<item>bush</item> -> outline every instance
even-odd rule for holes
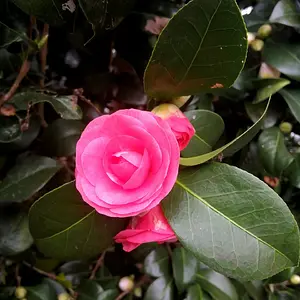
[[[225,1],[135,0],[71,0],[64,2],[56,0],[3,0],[0,4],[0,290],[0,299],[102,299],[217,299],[300,299],[298,200],[300,184],[300,43],[300,2],[292,0]],[[140,172],[128,186],[124,187],[132,177],[137,168]],[[180,158],[176,138],[181,149]]]

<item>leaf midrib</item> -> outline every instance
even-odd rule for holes
[[[237,227],[241,230],[245,232],[260,242],[264,244],[287,259],[288,261],[292,263],[292,260],[280,251],[269,244],[267,242],[256,236],[252,233],[235,222],[211,205],[206,201],[183,184],[177,179],[176,181],[176,185],[177,184],[187,192],[191,194],[194,197],[199,200],[207,206],[212,210],[218,214]],[[188,202],[190,201],[188,200],[187,200]]]
[[[93,215],[94,213],[95,215],[95,209],[92,210],[92,211],[82,218],[80,219],[76,222],[72,224],[68,227],[63,230],[60,231],[50,236],[42,238],[38,238],[36,239],[40,241],[42,240],[46,240],[51,239],[64,233],[76,226],[86,219]]]
[[[218,11],[221,4],[223,0],[220,0],[219,3],[216,8],[208,23],[208,24],[204,33],[202,39],[196,52],[190,64],[182,78],[177,85],[178,86],[180,86],[182,82],[184,82],[185,79],[198,55],[198,54],[202,47],[202,45],[205,39],[208,32],[213,19]],[[192,3],[193,3],[193,1],[189,2]]]

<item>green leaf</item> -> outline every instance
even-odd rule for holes
[[[247,25],[248,29],[250,28],[252,29],[248,31],[255,32],[259,27],[259,26],[264,24],[267,23],[270,16],[273,10],[276,0],[265,0],[263,1],[255,2],[256,4],[250,14],[244,16],[244,19]]]
[[[61,167],[56,161],[50,158],[41,156],[31,155],[17,161],[16,165],[10,170],[4,179],[0,184],[0,204],[7,204],[13,202],[21,202],[28,199],[38,191],[45,186],[45,185],[57,172]]]
[[[39,285],[30,287],[26,287],[28,294],[27,292],[26,299],[29,300],[56,300],[57,298],[55,291],[50,285],[45,282],[44,282],[40,284]]]
[[[270,22],[275,23],[283,24],[283,25],[295,27],[300,27],[300,16],[296,8],[295,1],[289,0],[280,0],[276,5],[270,17]]]
[[[156,279],[149,287],[145,295],[144,300],[173,300],[174,294],[174,286],[173,279],[170,277],[161,277],[157,279]]]
[[[163,246],[159,246],[154,250],[145,258],[144,265],[144,269],[145,273],[151,276],[156,277],[166,276],[170,274],[169,261],[169,256],[167,251],[165,247]]]
[[[0,146],[1,152],[5,153],[18,152],[26,150],[32,143],[37,137],[40,133],[41,125],[40,117],[35,116],[31,116],[28,129],[26,131],[20,132],[20,134],[17,138],[12,141],[8,143],[2,143]]]
[[[63,260],[78,259],[87,259],[95,256],[111,245],[113,241],[113,237],[120,231],[126,227],[127,219],[111,218],[99,214],[91,207],[86,204],[81,198],[75,187],[74,182],[70,182],[48,193],[34,203],[29,212],[29,222],[30,230],[40,251],[47,256]]]
[[[250,296],[255,300],[265,300],[266,298],[266,293],[264,285],[264,282],[258,280],[256,281],[251,281],[244,283],[244,286]]]
[[[285,79],[279,78],[269,78],[265,79],[255,80],[253,83],[255,88],[258,88],[257,93],[253,103],[258,103],[267,99],[274,94],[290,83],[290,81]]]
[[[289,268],[275,275],[270,278],[267,279],[266,283],[268,284],[281,283],[287,280],[289,280],[294,273],[295,267],[291,267],[293,268]]]
[[[0,143],[10,143],[14,141],[20,137],[22,133],[20,127],[20,123],[17,117],[13,116],[14,117],[8,117],[0,115]]]
[[[53,25],[62,25],[64,22],[64,16],[71,15],[71,12],[67,10],[63,10],[63,1],[57,0],[25,0],[27,1],[19,0],[10,0],[27,14],[35,16],[39,19],[46,23]]]
[[[105,0],[107,1],[99,0],[79,0],[79,4],[85,15],[88,21],[91,23],[94,30],[101,29],[112,29],[118,25],[131,9],[133,7],[135,0]]]
[[[46,155],[59,157],[68,156],[74,155],[76,150],[76,144],[85,126],[81,121],[74,120],[57,119],[51,124],[47,127],[42,138],[42,143],[43,151]]]
[[[254,123],[258,121],[263,114],[265,110],[266,106],[264,102],[254,104],[250,102],[246,101],[244,103],[246,111],[249,117],[252,121]],[[280,112],[277,110],[274,102],[271,102],[265,117],[263,120],[262,128],[266,128],[273,127],[277,122],[280,116]]]
[[[211,163],[198,167],[185,169],[180,172],[176,183],[171,192],[162,203],[165,215],[178,238],[184,247],[193,253],[200,261],[219,272],[231,277],[245,281],[269,277],[287,268],[298,264],[299,254],[299,231],[296,221],[284,202],[275,192],[259,179],[252,175],[235,167],[218,163]]]
[[[300,90],[298,89],[289,89],[285,88],[287,89],[283,89],[279,92],[282,96],[288,105],[292,113],[298,122],[300,122],[300,103],[299,99],[300,95]]]
[[[198,263],[198,262],[195,256],[181,247],[182,248],[177,248],[173,250],[172,256],[172,260],[173,274],[177,288],[180,293],[182,293],[186,287],[194,281],[195,274],[197,273]]]
[[[215,88],[228,87],[233,84],[243,67],[247,50],[247,46],[246,29],[239,9],[235,1],[211,0],[213,1],[192,0],[175,14],[164,29],[159,37],[145,72],[145,90],[148,95],[156,97],[170,97],[195,94]]]
[[[22,92],[15,95],[9,102],[15,106],[17,110],[27,110],[29,104],[34,105],[40,103],[46,102],[52,105],[55,110],[63,119],[76,120],[80,120],[82,117],[82,112],[79,106],[72,101],[72,96],[53,96],[41,93],[30,91]]]
[[[199,271],[196,277],[197,282],[199,282],[201,286],[205,291],[211,295],[213,299],[218,300],[220,299],[225,300],[238,300],[238,296],[235,289],[234,285],[230,282],[230,280],[221,274],[218,273],[212,270],[206,269],[208,270],[205,270]]]
[[[185,114],[191,122],[194,127],[196,132],[189,144],[180,154],[184,157],[189,157],[204,154],[210,152],[217,141],[218,141],[224,130],[224,123],[221,117],[217,114],[213,112],[206,110],[193,110],[185,113]]]
[[[283,43],[279,43],[272,40],[268,40],[265,44],[263,54],[263,60],[268,64],[274,67],[284,74],[291,78],[296,80],[300,80],[300,44]]]
[[[280,130],[276,127],[272,127],[267,129],[263,131],[259,137],[258,142],[259,150],[259,154],[262,160],[263,165],[267,171],[273,176],[280,176],[283,171],[291,164],[294,159],[292,155],[288,151],[284,143],[284,136]]]
[[[29,231],[28,224],[28,218],[26,213],[20,211],[14,212],[16,211],[10,211],[2,208],[0,215],[0,255],[10,256],[11,255],[15,255],[24,251],[28,249],[32,245],[33,241],[32,237]]]
[[[210,298],[205,298],[205,295],[204,297],[203,292],[200,285],[199,284],[195,284],[191,286],[190,286],[187,291],[187,295],[185,299],[186,300],[203,300],[208,299]]]
[[[291,184],[296,187],[300,189],[300,154],[296,154],[293,161],[287,168],[285,171],[285,173],[289,179]]]
[[[100,294],[104,291],[102,287],[97,283],[95,281],[89,280],[83,280],[77,290],[79,297],[78,295],[78,300],[96,300],[100,299]]]
[[[92,299],[95,300],[109,300],[116,299],[119,293],[120,292],[116,289],[109,289],[107,290],[106,290],[99,295],[97,299]]]
[[[209,153],[198,156],[191,157],[187,158],[180,158],[180,164],[184,166],[193,166],[197,165],[202,164],[215,157],[222,153],[223,156],[231,156],[236,152],[241,149],[251,141],[259,131],[263,123],[263,120],[267,112],[269,105],[270,99],[266,106],[265,110],[263,114],[258,121],[242,134],[235,139],[229,143]]]

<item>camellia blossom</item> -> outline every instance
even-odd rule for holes
[[[188,119],[180,110],[176,105],[170,104],[161,104],[153,109],[152,112],[168,122],[172,130],[175,135],[181,151],[186,147],[195,133],[195,129],[194,128]]]
[[[164,242],[173,242],[177,241],[177,237],[168,223],[163,213],[162,208],[158,205],[147,213],[141,216],[137,216],[132,218],[126,230],[119,232],[114,238],[117,243],[122,243],[124,251],[129,252],[133,250],[143,243],[156,242],[160,244]]]
[[[168,123],[150,112],[133,109],[120,110],[113,114],[99,117],[90,122],[83,132],[76,146],[76,186],[84,201],[94,208],[101,214],[113,217],[129,217],[148,211],[158,205],[163,198],[169,193],[175,183],[178,173],[180,153],[177,141]]]

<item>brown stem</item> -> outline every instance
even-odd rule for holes
[[[18,75],[15,81],[8,92],[3,96],[0,99],[0,106],[7,101],[14,95],[20,84],[29,71],[30,69],[31,64],[27,56],[26,58],[22,65]]]
[[[42,77],[40,80],[40,88],[43,89],[45,88],[45,77],[47,61],[48,47],[48,41],[47,39],[40,50],[40,55],[41,69]],[[44,117],[44,103],[39,103],[38,106],[38,113],[40,117],[41,121],[41,125],[44,127],[47,127],[48,125]],[[44,24],[43,34],[42,35],[42,39],[49,35],[49,26],[48,24]]]
[[[26,262],[23,262],[23,264],[32,269],[38,273],[47,277],[51,279],[56,280],[56,275],[51,273],[46,272],[37,268]]]
[[[16,266],[15,273],[15,277],[17,282],[17,286],[18,288],[21,284],[21,278],[19,274],[19,264],[17,264]]]
[[[150,279],[147,275],[143,275],[139,281],[135,284],[134,288],[130,291],[125,291],[118,295],[118,297],[114,300],[120,300],[122,299],[127,295],[133,291],[137,288],[142,286],[145,283],[149,281],[150,281]]]
[[[90,278],[91,280],[95,278],[96,273],[98,270],[102,265],[105,257],[106,251],[104,251],[101,255],[97,261],[95,266],[93,270],[92,271]]]
[[[83,95],[83,89],[75,89],[74,91],[74,95],[76,96],[82,101],[86,103],[95,109],[98,114],[100,115],[102,114],[100,110],[91,102],[92,101],[88,99],[84,96]]]
[[[23,264],[32,269],[38,273],[47,277],[51,279],[56,281],[57,279],[56,275],[51,273],[49,273],[39,269],[24,261],[23,260]],[[77,293],[73,290],[74,289],[68,288],[68,291],[71,293],[72,297],[76,299],[76,297]]]

